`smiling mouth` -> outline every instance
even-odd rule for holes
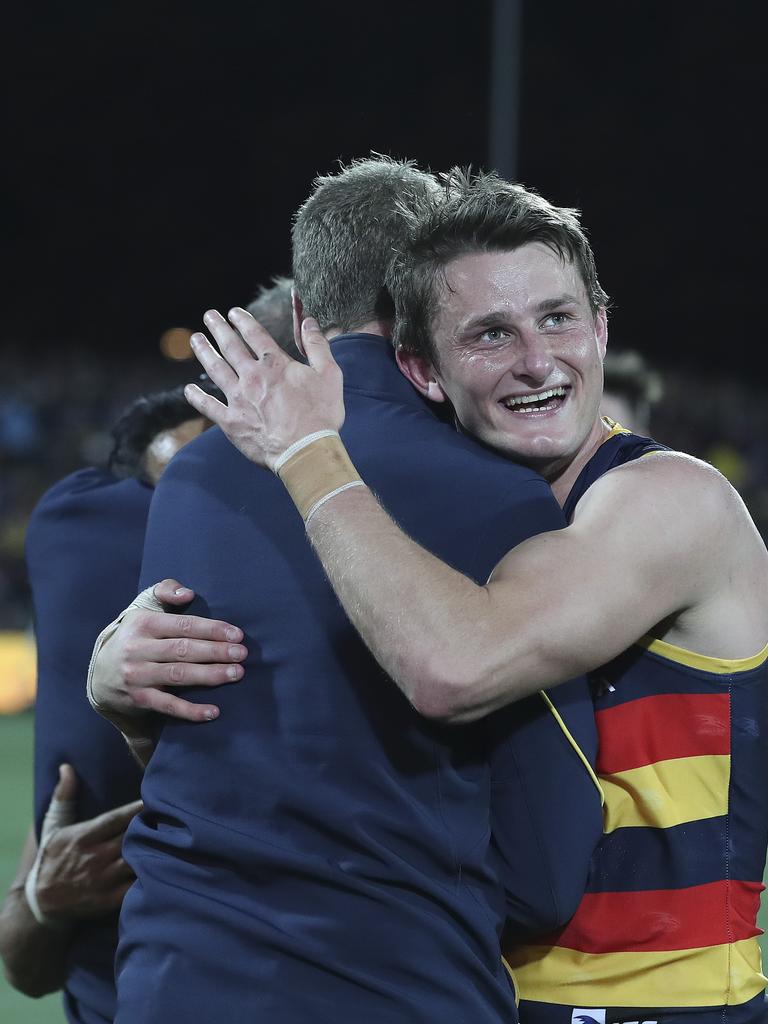
[[[567,396],[569,387],[559,386],[539,392],[517,396],[512,396],[501,400],[502,405],[514,413],[525,415],[555,411],[561,407]]]

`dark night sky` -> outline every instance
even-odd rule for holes
[[[455,162],[486,163],[490,3],[481,2],[300,3],[117,4],[81,0],[31,5],[5,25],[3,63],[11,98],[6,133],[4,207],[7,293],[4,340],[40,348],[68,343],[155,349],[160,332],[173,325],[197,326],[202,309],[248,301],[257,283],[289,268],[288,219],[308,192],[313,174],[333,169],[334,161],[378,149],[440,168]],[[752,376],[763,353],[753,306],[762,284],[758,220],[764,185],[756,167],[764,116],[759,101],[758,29],[746,4],[528,2],[524,6],[520,178],[558,203],[581,206],[595,248],[603,284],[614,298],[613,341],[643,349],[662,360]]]

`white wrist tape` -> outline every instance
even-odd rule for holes
[[[34,862],[26,878],[24,889],[27,902],[33,915],[39,924],[49,928],[62,929],[68,926],[67,922],[48,916],[41,910],[37,897],[37,883],[42,860],[48,843],[61,828],[75,822],[75,802],[71,800],[63,800],[52,798],[43,820],[38,851]]]

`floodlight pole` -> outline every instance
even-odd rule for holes
[[[490,168],[509,180],[516,180],[519,170],[519,121],[522,44],[522,0],[492,0],[490,49],[491,63],[489,98],[489,127],[488,160]]]

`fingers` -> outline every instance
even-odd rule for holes
[[[77,776],[72,766],[65,763],[59,765],[59,779],[53,792],[52,798],[59,801],[71,801],[75,799],[77,788]]]
[[[169,686],[173,687],[196,686],[214,687],[238,681],[245,675],[242,664],[215,664],[187,663],[175,661],[163,662],[142,661],[124,667],[122,673],[125,683],[131,694],[131,698],[135,706],[144,709],[148,707],[142,695],[146,690]]]
[[[235,307],[228,312],[228,319],[237,329],[253,353],[261,360],[265,356],[276,357],[284,361],[291,361],[270,335],[250,313],[240,307]],[[253,358],[227,322],[215,311],[209,311],[205,318],[206,322],[220,346],[224,345],[222,352],[239,373],[253,367]],[[229,354],[240,363],[233,362]],[[221,340],[217,331],[222,332]]]
[[[214,348],[203,333],[197,332],[190,337],[190,343],[196,357],[212,380],[223,390],[225,394],[229,394],[238,384],[238,376],[229,359],[225,350],[219,342],[223,354],[219,354]],[[232,331],[228,324],[228,330]],[[252,360],[250,354],[248,358]]]
[[[310,366],[319,371],[330,365],[337,365],[331,351],[330,343],[320,329],[318,322],[314,318],[308,317],[303,320],[301,327],[302,344]]]
[[[162,690],[150,688],[136,690],[134,697],[134,702],[137,707],[182,720],[194,723],[209,722],[218,718],[220,711],[216,705],[210,704],[199,704],[188,701]],[[181,666],[187,669],[191,666]]]
[[[220,352],[228,364],[239,377],[254,364],[254,355],[247,348],[238,333],[222,316],[217,310],[208,310],[204,315],[203,319],[205,324],[211,332],[219,347]]]
[[[165,579],[156,584],[153,588],[153,593],[157,601],[164,604],[179,605],[184,605],[189,603],[195,596],[194,591],[174,579]]]
[[[231,663],[240,664],[247,656],[247,648],[241,644],[191,639],[185,636],[177,636],[168,639],[148,640],[143,643],[141,660],[151,664],[181,662],[202,665],[216,664],[227,665]],[[167,682],[174,682],[179,680],[168,679]]]
[[[191,615],[160,612],[140,612],[131,620],[137,628],[140,638],[155,639],[185,638],[192,640],[238,643],[243,640],[243,631],[228,622]]]
[[[84,836],[93,841],[102,841],[117,836],[121,837],[118,843],[122,843],[122,835],[133,817],[143,808],[142,800],[137,800],[103,813],[94,818],[78,824]],[[115,852],[119,854],[120,848],[119,844]]]
[[[197,384],[191,383],[184,387],[184,396],[188,404],[198,411],[202,416],[218,426],[222,426],[222,417],[226,414],[227,406],[205,392]]]

